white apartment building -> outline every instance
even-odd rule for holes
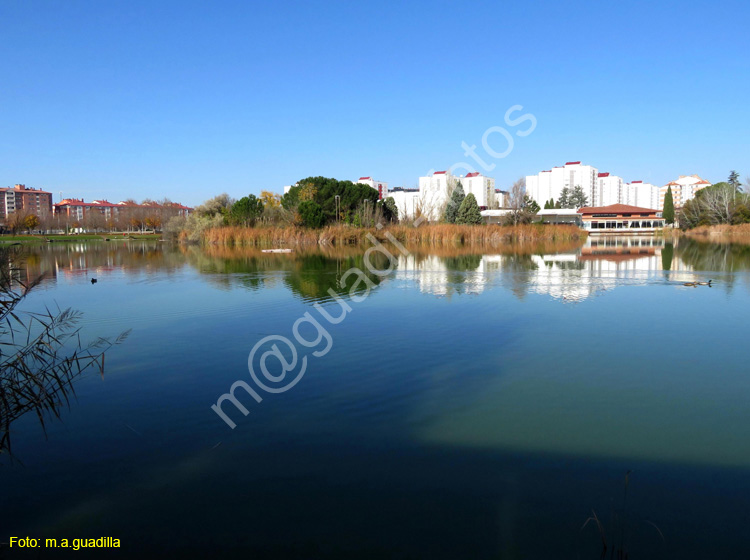
[[[407,219],[413,219],[419,209],[421,213],[421,194],[419,189],[414,189],[399,187],[387,192],[387,197],[393,198],[398,211],[398,216],[400,220]]]
[[[623,189],[623,197],[620,203],[650,209],[663,210],[663,201],[660,201],[660,189],[655,185],[638,180],[625,185]]]
[[[465,177],[458,178],[462,185],[465,194],[473,193],[479,206],[491,209],[497,207],[497,198],[495,195],[495,179],[481,175],[479,172],[468,173]]]
[[[498,207],[494,178],[484,176],[478,172],[469,173],[465,176],[453,176],[450,171],[436,171],[430,175],[419,178],[419,189],[396,188],[387,192],[384,196],[393,197],[399,210],[399,218],[409,218],[418,213],[425,216],[432,221],[440,220],[446,205],[453,190],[460,180],[465,194],[473,193],[480,207],[494,208]]]
[[[526,176],[526,193],[542,207],[546,201],[553,199],[558,202],[562,191],[566,187],[572,191],[574,187],[581,186],[591,205],[594,199],[598,184],[598,170],[592,166],[582,164],[581,161],[573,161],[547,171],[543,171],[536,175]]]
[[[623,181],[621,177],[615,176],[610,173],[598,173],[596,186],[594,190],[593,195],[589,200],[590,206],[607,206],[623,202],[622,200],[623,192]]]
[[[388,189],[388,183],[383,181],[375,181],[372,177],[361,177],[356,181],[352,181],[355,183],[360,183],[365,184],[377,190],[379,194],[379,199],[381,200],[387,197]]]
[[[711,186],[710,182],[703,179],[697,175],[688,176],[682,175],[676,180],[668,183],[660,189],[659,202],[659,208],[662,209],[667,191],[671,187],[672,191],[674,207],[679,209],[688,201],[694,198],[696,193],[703,188]]]

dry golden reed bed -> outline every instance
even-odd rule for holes
[[[723,225],[701,226],[688,230],[683,231],[678,229],[666,228],[662,230],[661,235],[666,239],[671,239],[684,237],[706,242],[721,243],[733,243],[750,244],[750,224],[741,224],[739,225]]]
[[[254,228],[236,227],[224,227],[207,230],[203,236],[204,244],[233,246],[282,247],[371,245],[369,234],[382,243],[391,241],[388,234],[400,242],[412,246],[441,247],[445,246],[484,247],[493,247],[514,243],[532,243],[578,241],[586,238],[586,232],[574,226],[536,224],[513,226],[484,225],[478,226],[439,224],[416,227],[399,225],[385,227],[380,230],[373,228],[357,228],[343,225],[326,227],[319,230],[296,228],[258,227]]]
[[[693,236],[719,236],[731,239],[737,237],[750,237],[750,224],[743,224],[739,225],[726,225],[700,226],[690,230],[683,232],[683,234]]]

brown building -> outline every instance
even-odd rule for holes
[[[152,202],[141,204],[130,202],[122,202],[114,203],[104,200],[97,200],[90,202],[86,202],[82,199],[74,199],[70,198],[54,205],[55,216],[66,219],[68,225],[77,224],[76,227],[99,229],[126,228],[139,228],[158,229],[172,217],[189,215],[193,209],[178,203],[171,202],[163,204]]]
[[[16,184],[13,188],[9,187],[4,188],[0,188],[0,220],[5,221],[10,215],[21,212],[42,216],[51,214],[53,210],[52,199],[52,193],[38,189],[27,188],[24,184]]]

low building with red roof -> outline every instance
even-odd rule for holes
[[[583,207],[578,210],[584,228],[591,234],[652,234],[656,229],[663,228],[665,224],[662,212],[656,209],[645,208],[618,203],[606,206],[590,207]]]

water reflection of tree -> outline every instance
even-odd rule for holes
[[[18,308],[29,292],[39,284],[41,277],[28,281],[21,280],[18,274],[22,269],[24,260],[18,248],[0,248],[0,454],[11,452],[11,423],[28,413],[35,413],[44,429],[46,417],[59,417],[62,406],[69,404],[70,396],[74,393],[73,382],[87,370],[96,369],[104,373],[104,350],[123,341],[128,333],[124,333],[112,341],[101,337],[88,344],[82,344],[77,324],[81,314],[70,309],[55,312],[47,310],[42,313],[24,312]]]
[[[674,255],[674,243],[665,243],[661,253],[662,263],[662,269],[670,272]]]
[[[358,274],[345,275],[347,271],[354,268],[361,270],[373,285],[378,285],[382,279],[376,274],[369,272],[363,251],[336,250],[332,251],[315,250],[286,254],[263,253],[259,249],[206,247],[207,248],[191,247],[184,249],[189,263],[208,276],[212,284],[228,289],[236,285],[253,290],[272,285],[278,281],[278,272],[282,273],[281,282],[293,292],[305,300],[323,301],[332,299],[329,290],[339,295],[364,292],[369,286],[363,282],[358,282]],[[389,259],[381,252],[372,252],[369,258],[369,264],[373,269],[384,270],[389,268]]]
[[[531,254],[521,253],[507,255],[503,257],[503,271],[508,274],[508,278],[510,283],[510,289],[519,300],[523,300],[529,290],[531,272],[538,269],[538,265],[533,259]]]
[[[702,242],[687,238],[681,238],[676,246],[675,253],[682,262],[698,271],[723,272],[721,281],[717,286],[723,286],[730,292],[736,280],[736,273],[750,270],[750,245],[735,243],[716,243]]]

